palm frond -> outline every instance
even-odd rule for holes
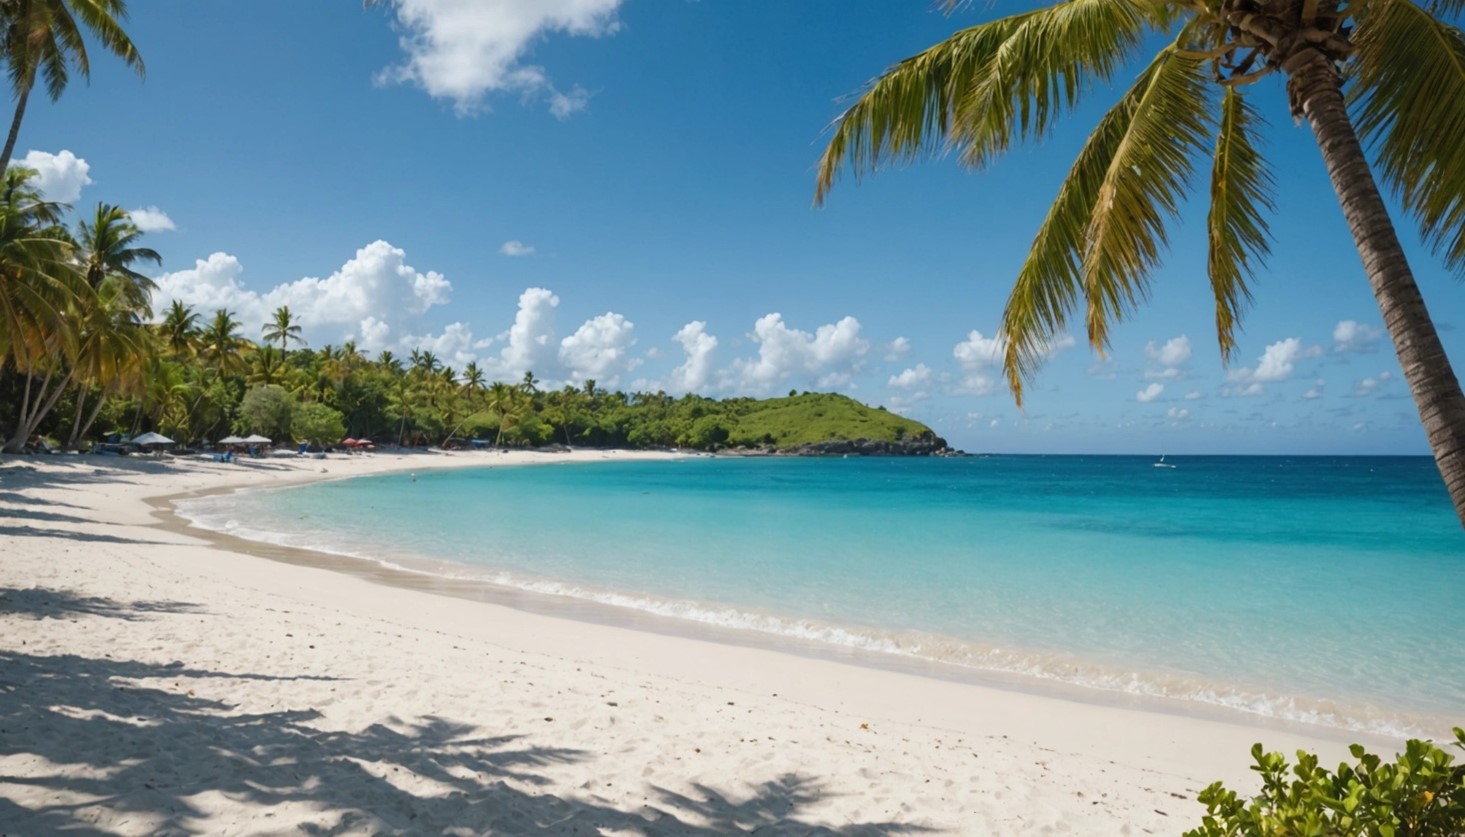
[[[1441,22],[1411,0],[1374,0],[1360,7],[1355,37],[1355,79],[1350,94],[1359,131],[1373,153],[1382,179],[1399,195],[1406,210],[1417,219],[1425,242],[1456,273],[1465,277],[1465,154],[1461,154],[1461,138],[1465,136],[1465,38],[1459,29]]]
[[[1251,126],[1260,119],[1235,87],[1226,87],[1221,104],[1221,120],[1216,142],[1211,181],[1211,205],[1208,217],[1208,272],[1216,301],[1216,329],[1223,362],[1229,359],[1235,346],[1235,327],[1251,297],[1247,284],[1255,266],[1265,260],[1269,250],[1269,236],[1261,212],[1274,208],[1271,195],[1274,181],[1265,161],[1253,141]]]
[[[1211,84],[1203,60],[1183,55],[1173,45],[1163,50],[1102,120],[1081,151],[1033,243],[1004,310],[1001,329],[1008,339],[1003,368],[1020,407],[1023,382],[1034,373],[1081,298],[1086,299],[1089,343],[1101,350],[1106,347],[1109,322],[1122,318],[1146,294],[1148,275],[1166,245],[1165,222],[1176,214],[1213,121],[1209,114]]]
[[[1043,135],[1093,80],[1107,80],[1140,41],[1149,18],[1141,0],[1070,0],[1053,6],[996,20],[957,32],[951,38],[897,64],[873,81],[857,101],[836,120],[830,142],[819,163],[815,202],[822,203],[842,167],[849,167],[856,177],[889,161],[909,161],[953,146],[967,164],[981,166],[1019,139]]]

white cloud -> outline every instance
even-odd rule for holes
[[[83,187],[93,182],[88,175],[90,167],[85,160],[76,156],[70,150],[63,150],[56,154],[42,151],[31,150],[21,159],[12,163],[37,171],[39,176],[32,181],[46,200],[69,204],[79,200]]]
[[[918,363],[915,367],[909,368],[896,375],[889,377],[888,386],[904,389],[912,389],[926,384],[931,379],[932,370],[923,363]]]
[[[732,367],[742,385],[756,391],[766,391],[789,380],[814,381],[818,387],[834,387],[846,385],[862,366],[871,344],[859,336],[861,325],[855,317],[847,316],[835,323],[819,326],[813,334],[788,327],[776,311],[758,319],[750,337],[759,347],[757,359],[738,359]]]
[[[889,362],[896,362],[908,355],[911,350],[911,344],[907,337],[901,336],[897,336],[886,348],[884,359]]]
[[[504,377],[518,377],[527,371],[545,372],[556,358],[556,349],[554,341],[554,310],[559,304],[559,298],[546,288],[530,287],[520,295],[514,323],[507,332],[507,343],[500,353],[497,372]]]
[[[1145,350],[1146,356],[1152,361],[1166,367],[1175,367],[1189,359],[1192,353],[1192,348],[1187,335],[1181,335],[1168,341],[1158,348],[1154,342],[1148,343]]]
[[[1339,321],[1333,331],[1334,351],[1341,353],[1359,353],[1376,351],[1382,332],[1380,328],[1363,324],[1350,320]]]
[[[682,345],[686,357],[685,362],[674,369],[670,377],[670,389],[680,392],[699,392],[707,386],[712,376],[712,353],[718,345],[717,338],[707,333],[705,321],[692,321],[683,326],[673,338]]]
[[[609,387],[618,386],[618,375],[640,362],[630,358],[630,350],[635,343],[634,324],[618,313],[608,312],[585,321],[573,334],[560,341],[559,358],[566,369],[570,380],[578,384],[592,378]]]
[[[574,85],[567,94],[558,90],[542,67],[521,63],[535,42],[552,33],[596,37],[612,33],[618,28],[615,13],[622,0],[391,0],[396,19],[404,33],[398,43],[407,56],[405,62],[380,73],[379,81],[414,83],[435,98],[451,100],[460,116],[481,110],[485,96],[494,93],[514,93],[525,99],[547,99],[553,116],[563,119],[587,106],[590,93]]]
[[[1263,394],[1263,387],[1260,383],[1252,382],[1243,386],[1235,386],[1223,387],[1221,394],[1227,397],[1254,397]]]
[[[1247,368],[1239,369],[1227,376],[1234,381],[1250,381],[1256,384],[1286,380],[1293,375],[1296,360],[1307,357],[1316,357],[1321,351],[1320,347],[1314,347],[1304,350],[1300,338],[1292,337],[1267,345],[1255,369]],[[1256,393],[1261,391],[1257,386]]]
[[[172,219],[162,210],[155,206],[148,206],[130,211],[128,215],[139,230],[144,233],[168,231],[176,230],[176,226]]]
[[[1354,387],[1354,394],[1358,396],[1367,396],[1374,393],[1386,382],[1392,378],[1392,373],[1388,371],[1384,371],[1375,376],[1365,378],[1357,382]]]
[[[1164,385],[1157,383],[1151,383],[1144,389],[1136,393],[1136,400],[1141,403],[1148,403],[1154,401],[1164,391]]]
[[[963,374],[957,385],[952,388],[953,394],[985,396],[995,393],[999,387],[999,382],[993,371],[1003,360],[1007,347],[1007,341],[1004,335],[998,334],[989,338],[977,330],[972,330],[965,341],[957,344],[953,349],[953,356],[962,368]],[[1069,335],[1061,335],[1044,346],[1043,353],[1045,360],[1074,345],[1076,341]]]
[[[432,352],[442,363],[459,371],[469,363],[477,360],[472,329],[469,324],[460,321],[449,323],[439,335],[405,336],[397,342],[403,350],[418,349]]]
[[[1184,396],[1185,400],[1189,400],[1192,401],[1201,399],[1203,396],[1200,391],[1191,391]]]
[[[219,307],[231,310],[242,324],[242,335],[257,340],[264,324],[276,308],[286,304],[298,316],[308,342],[330,342],[355,336],[359,327],[361,340],[383,339],[392,326],[378,318],[397,313],[419,314],[448,300],[452,288],[447,279],[433,271],[419,272],[406,263],[406,252],[380,240],[362,248],[338,270],[325,279],[308,277],[274,287],[263,294],[244,287],[238,279],[244,268],[236,257],[219,251],[196,263],[193,269],[166,273],[156,278],[158,288],[153,301],[155,311],[161,311],[175,299],[195,307],[206,317]]]
[[[499,249],[499,253],[512,257],[519,257],[528,256],[534,254],[536,249],[534,246],[524,244],[517,240],[511,240],[503,243]]]
[[[1326,379],[1318,378],[1310,388],[1303,393],[1302,398],[1308,400],[1314,400],[1323,397],[1326,384]]]
[[[1188,409],[1183,408],[1171,407],[1166,411],[1166,416],[1173,421],[1179,422],[1188,420],[1190,416]]]

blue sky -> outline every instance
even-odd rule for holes
[[[1154,282],[1151,304],[1116,329],[1107,360],[1090,351],[1079,332],[1055,353],[1017,411],[992,362],[996,327],[1011,281],[1076,150],[1114,94],[1102,88],[1042,144],[1018,149],[981,174],[940,159],[840,183],[823,209],[811,209],[813,166],[840,101],[883,68],[963,27],[1028,5],[976,4],[948,18],[921,0],[409,0],[367,12],[354,2],[133,3],[129,29],[148,66],[144,82],[109,57],[94,56],[92,83],[74,82],[59,102],[33,100],[16,155],[44,172],[49,195],[85,208],[103,200],[133,210],[162,256],[161,297],[234,310],[255,338],[266,315],[282,302],[301,315],[311,347],[352,339],[371,352],[428,347],[458,369],[471,358],[507,380],[530,368],[543,380],[723,395],[836,389],[928,422],[955,445],[972,451],[1043,452],[1426,453],[1425,439],[1309,131],[1292,123],[1276,78],[1255,86],[1279,180],[1273,256],[1260,276],[1231,369],[1220,362],[1204,265],[1203,201],[1189,207]],[[1396,214],[1419,281],[1455,363],[1465,365],[1465,288],[1421,248],[1409,222]]]

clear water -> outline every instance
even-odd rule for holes
[[[963,459],[710,459],[479,469],[370,477],[190,501],[181,510],[198,523],[251,537],[418,567],[431,558],[440,572],[709,623],[1118,691],[1228,707],[1269,716],[1379,733],[1442,735],[1465,718],[1465,537],[1428,458],[1172,457],[1159,469],[1149,457],[993,457]]]

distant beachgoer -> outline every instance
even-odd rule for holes
[[[417,478],[415,473],[411,474],[411,481],[415,483],[416,481],[417,483]]]

